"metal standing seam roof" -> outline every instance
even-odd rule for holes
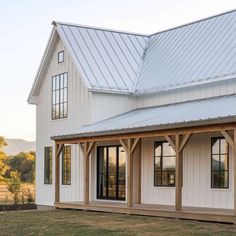
[[[60,36],[66,45],[87,84],[89,89],[107,91],[123,92],[138,95],[146,94],[183,87],[233,78],[236,78],[236,10],[229,12],[161,32],[148,36],[139,34],[109,30],[72,24],[57,22],[54,23]]]
[[[133,86],[138,74],[144,52],[150,37],[139,34],[129,33],[96,28],[65,23],[55,22],[59,34],[66,45],[78,67],[81,74],[87,84],[88,88],[96,90],[106,90],[130,93],[132,92]]]
[[[196,84],[211,82],[231,78],[236,78],[236,11],[232,11],[227,13],[212,17],[169,30],[158,33],[152,35],[145,56],[135,89],[135,94],[149,93],[182,87],[190,86]]]
[[[154,107],[139,109],[134,110],[99,122],[79,128],[75,133],[64,135],[65,139],[71,136],[79,136],[84,137],[93,135],[93,136],[105,134],[110,134],[122,132],[122,131],[137,130],[150,127],[151,128],[156,127],[156,129],[179,127],[177,126],[186,127],[190,124],[193,125],[200,121],[204,122],[208,121],[209,123],[221,120],[231,122],[236,121],[236,95],[232,95],[230,96],[225,96],[179,103]],[[52,137],[53,139],[57,139],[57,137]]]

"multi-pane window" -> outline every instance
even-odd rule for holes
[[[159,141],[154,143],[154,186],[175,186],[175,170],[176,162],[175,164],[176,159],[175,152],[168,142],[161,141],[160,143]]]
[[[214,188],[228,188],[229,186],[229,147],[227,142],[226,139],[222,138],[212,138],[211,143],[211,187]]]
[[[58,63],[60,63],[64,62],[64,51],[60,51],[59,53],[58,51]]]
[[[64,146],[62,154],[62,184],[65,185],[70,185],[71,183],[71,146],[67,145],[65,146]]]
[[[68,73],[64,73],[52,77],[52,119],[54,120],[56,119],[67,118],[68,114]]]
[[[45,147],[44,150],[44,184],[52,184],[52,147]]]

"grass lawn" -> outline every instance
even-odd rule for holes
[[[71,210],[54,210],[50,211],[29,211],[7,212],[0,212],[0,235],[71,235],[94,235],[98,236],[111,235],[149,235],[163,235],[174,236],[179,235],[183,236],[190,235],[212,235],[216,236],[231,235],[236,235],[236,226],[232,225],[211,223],[183,220],[159,218],[155,217],[147,217],[127,215],[107,213],[88,212]]]

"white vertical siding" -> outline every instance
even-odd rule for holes
[[[72,132],[84,124],[88,124],[90,119],[90,110],[89,110],[91,99],[91,95],[85,85],[67,51],[60,40],[59,40],[55,48],[55,51],[50,62],[41,87],[39,96],[37,99],[37,145],[36,150],[37,154],[36,169],[36,203],[40,205],[53,205],[54,199],[54,190],[55,172],[54,174],[55,165],[54,161],[55,147],[53,154],[53,185],[44,185],[44,146],[54,146],[54,142],[50,140],[50,136],[64,134]],[[59,120],[51,120],[51,79],[53,75],[57,75],[68,71],[68,118]],[[61,186],[61,200],[83,200],[83,171],[82,156],[77,146],[73,145],[72,150],[71,177],[71,185],[67,186]],[[57,63],[57,53],[62,50],[65,50],[65,62],[60,64]]]
[[[186,101],[212,97],[225,95],[234,94],[236,93],[236,79],[231,79],[233,80],[228,80],[209,84],[186,88],[175,90],[160,93],[155,95],[151,95],[143,96],[138,97],[138,106],[139,108],[143,107],[154,106],[173,103]]]
[[[127,96],[129,95],[124,95],[100,93],[93,93],[92,96],[91,117],[91,123],[96,122],[110,117],[113,116],[126,112],[136,108],[137,106],[137,101],[135,97]]]
[[[234,196],[233,185],[233,159],[232,152],[230,149],[229,170],[229,189],[211,189],[211,135],[195,135],[191,138],[184,151],[183,158],[183,189],[182,191],[183,197],[182,201],[184,206],[216,208],[233,209]],[[152,204],[171,205],[175,204],[175,187],[154,187],[154,139],[144,139],[142,143],[142,203]]]

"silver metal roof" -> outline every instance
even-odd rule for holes
[[[227,13],[189,24],[152,35],[145,56],[135,89],[135,94],[155,92],[189,86],[196,84],[211,82],[224,79],[236,78],[236,11],[232,11]]]
[[[138,131],[145,128],[147,130],[148,128],[153,129],[153,128],[158,129],[178,127],[186,127],[202,123],[203,124],[211,123],[230,122],[236,122],[236,95],[232,95],[230,96],[225,96],[206,99],[192,101],[148,108],[138,109],[114,117],[86,126],[84,126],[79,129],[73,134],[67,134],[68,137],[77,136],[85,137],[86,136],[92,136],[125,132]]]
[[[236,11],[229,12],[161,32],[149,36],[137,34],[71,24],[58,22],[55,22],[58,32],[64,42],[68,48],[89,88],[95,90],[122,92],[137,94],[146,94],[183,87],[222,80],[236,78]]]
[[[144,51],[149,40],[149,36],[103,29],[85,26],[64,23],[56,22],[58,32],[74,59],[84,80],[86,81],[88,88],[96,90],[106,90],[131,93],[136,78],[138,73]]]

